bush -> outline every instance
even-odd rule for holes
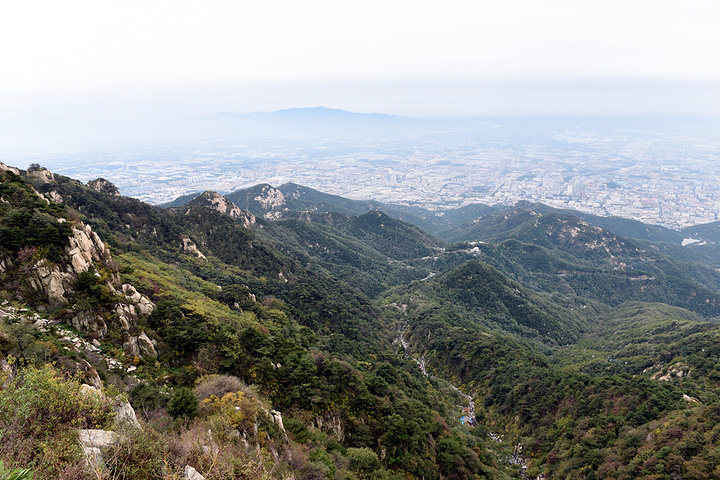
[[[214,395],[218,398],[222,398],[228,393],[234,393],[240,391],[247,394],[248,390],[247,385],[238,378],[233,376],[225,375],[208,375],[198,379],[194,391],[197,398],[200,402],[209,398]]]
[[[26,368],[19,371],[17,376],[0,391],[0,457],[12,460],[14,464],[33,467],[39,478],[60,478],[64,472],[78,469],[84,461],[75,430],[79,428],[102,428],[112,424],[111,402],[100,395],[90,395],[83,392],[80,383],[75,379],[64,380],[50,365],[40,368]]]
[[[175,390],[168,406],[168,413],[174,418],[178,418],[193,419],[197,414],[198,400],[192,390],[186,387],[180,387]]]
[[[169,395],[156,386],[145,383],[140,383],[131,390],[129,397],[130,402],[134,409],[142,413],[147,419],[150,413],[167,406],[169,401]]]
[[[106,465],[109,473],[108,478],[119,479],[148,480],[160,478],[167,478],[165,471],[169,456],[167,443],[163,436],[155,432],[149,431],[135,430],[128,433],[118,445],[110,448],[103,454],[106,459]]]

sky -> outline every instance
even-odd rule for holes
[[[141,111],[205,113],[216,111],[242,112],[317,105],[353,110],[426,116],[645,113],[650,112],[720,114],[720,3],[715,0],[476,0],[472,1],[320,0],[3,0],[0,4],[0,108],[5,117],[21,120],[39,110],[62,115],[100,109],[132,115]]]

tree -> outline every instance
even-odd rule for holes
[[[168,413],[174,418],[182,418],[191,419],[197,415],[198,400],[191,389],[186,387],[180,387],[175,390],[168,406]]]

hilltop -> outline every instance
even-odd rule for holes
[[[412,221],[422,211],[330,196],[293,184],[255,187],[231,197],[207,190],[163,209],[120,195],[111,183],[101,179],[84,184],[36,166],[26,171],[4,166],[0,170],[0,351],[3,375],[0,390],[0,458],[9,468],[31,468],[38,478],[86,478],[90,475],[79,439],[104,431],[103,460],[108,477],[182,476],[195,471],[207,478],[388,478],[457,479],[539,477],[711,478],[719,467],[715,458],[719,380],[716,374],[720,279],[716,270],[702,263],[707,251],[672,244],[677,239],[661,229],[614,219],[600,219],[532,204],[501,207],[473,206],[429,217],[443,234],[441,239]]]

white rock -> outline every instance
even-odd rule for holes
[[[205,480],[205,477],[200,474],[192,467],[188,465],[186,465],[184,471],[184,479],[187,480]]]

